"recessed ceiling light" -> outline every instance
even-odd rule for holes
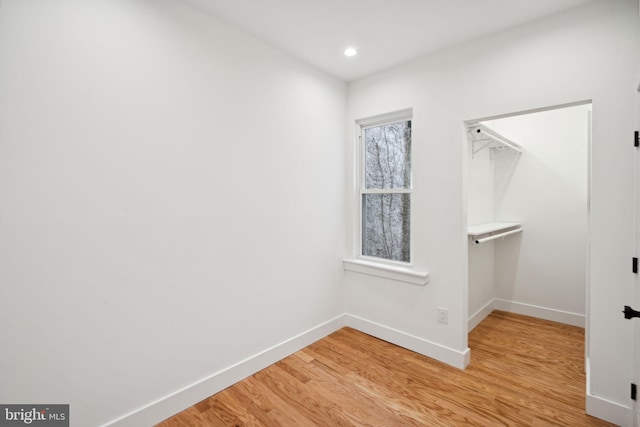
[[[357,54],[357,50],[355,48],[349,47],[344,51],[344,55],[348,57],[351,57],[356,55]]]

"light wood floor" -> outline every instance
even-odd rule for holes
[[[585,415],[584,331],[580,328],[503,312],[495,311],[470,333],[471,365],[465,370],[460,370],[348,328],[344,328],[163,422],[158,427],[193,426],[468,426],[607,426],[612,424]]]

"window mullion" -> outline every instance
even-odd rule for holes
[[[412,189],[361,189],[361,194],[410,194],[412,193]]]

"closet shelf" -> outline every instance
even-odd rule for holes
[[[514,234],[519,233],[523,231],[521,223],[511,222],[491,222],[493,223],[488,223],[470,226],[468,228],[468,234],[475,244],[481,244],[487,241],[498,239]]]

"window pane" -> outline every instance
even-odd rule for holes
[[[407,120],[381,126],[364,128],[365,170],[365,189],[386,189],[411,188],[411,161],[410,157],[411,141],[411,121]]]
[[[410,194],[363,194],[363,207],[362,254],[366,256],[378,257],[392,260],[410,262]]]

